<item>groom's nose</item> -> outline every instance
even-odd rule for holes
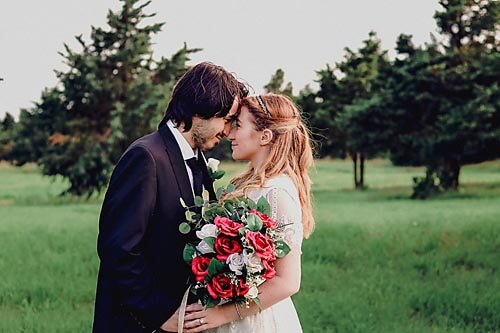
[[[231,122],[224,124],[224,128],[222,132],[224,137],[227,137],[229,134],[231,130]]]

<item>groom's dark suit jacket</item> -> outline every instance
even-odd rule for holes
[[[183,262],[182,254],[186,239],[179,231],[178,226],[184,220],[185,211],[180,202],[181,196],[188,206],[193,204],[193,194],[183,158],[179,146],[167,125],[162,125],[158,131],[137,140],[126,150],[113,172],[100,215],[97,250],[101,261],[97,286],[93,332],[99,333],[126,332],[151,332],[160,327],[178,308],[187,286],[189,267]],[[213,185],[205,169],[204,186],[214,198]]]

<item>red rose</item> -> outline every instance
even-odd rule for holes
[[[200,282],[203,281],[208,274],[208,267],[211,260],[212,259],[205,257],[201,256],[197,256],[192,260],[191,267],[193,273],[194,273],[196,281]]]
[[[228,277],[221,273],[216,275],[215,275],[209,283],[207,283],[207,290],[209,294],[213,299],[222,298],[230,298],[235,296],[235,286],[231,282],[231,278]]]
[[[218,216],[214,219],[214,224],[219,228],[221,233],[226,235],[235,237],[238,236],[238,230],[243,227],[243,225],[239,223],[235,222],[230,219],[226,217],[222,217]]]
[[[240,253],[244,250],[239,240],[235,238],[224,236],[226,235],[220,235],[215,239],[215,244],[216,258],[219,260],[224,261],[232,254],[236,253]]]
[[[274,262],[270,261],[262,261],[263,266],[264,268],[264,272],[262,276],[267,280],[268,280],[272,278],[276,275],[275,267],[274,266]]]
[[[256,255],[263,260],[275,260],[276,258],[274,248],[274,244],[268,236],[261,233],[257,232],[248,231],[246,234],[246,238],[248,242],[255,250]]]
[[[275,228],[277,227],[277,223],[271,218],[269,216],[254,209],[253,209],[248,212],[257,215],[262,221],[264,226],[267,228]]]
[[[247,294],[249,290],[249,286],[245,283],[243,279],[239,279],[238,282],[238,284],[236,288],[236,292],[237,296],[243,296]]]

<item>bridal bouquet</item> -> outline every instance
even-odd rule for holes
[[[194,232],[197,238],[196,242],[186,244],[183,255],[183,259],[191,268],[194,282],[191,292],[197,295],[205,307],[213,307],[223,302],[230,301],[247,304],[251,300],[260,305],[257,287],[266,280],[272,279],[275,275],[275,260],[284,256],[291,250],[284,240],[284,236],[277,228],[277,223],[269,217],[270,211],[270,206],[266,199],[262,197],[256,202],[246,198],[221,199],[221,195],[234,191],[234,186],[230,184],[225,188],[218,188],[217,193],[217,202],[208,202],[208,194],[195,198],[195,206],[187,207],[181,198],[181,202],[186,209],[186,222],[180,223],[179,230],[185,234]]]

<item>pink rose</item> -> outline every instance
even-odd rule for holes
[[[219,228],[221,233],[230,236],[234,237],[238,236],[238,230],[243,227],[243,225],[239,223],[235,222],[230,219],[226,217],[222,217],[218,216],[214,218],[214,224]]]
[[[276,258],[274,249],[274,245],[272,241],[268,236],[261,233],[257,232],[248,231],[245,236],[247,241],[249,245],[253,247],[257,256],[263,260],[275,260]]]

